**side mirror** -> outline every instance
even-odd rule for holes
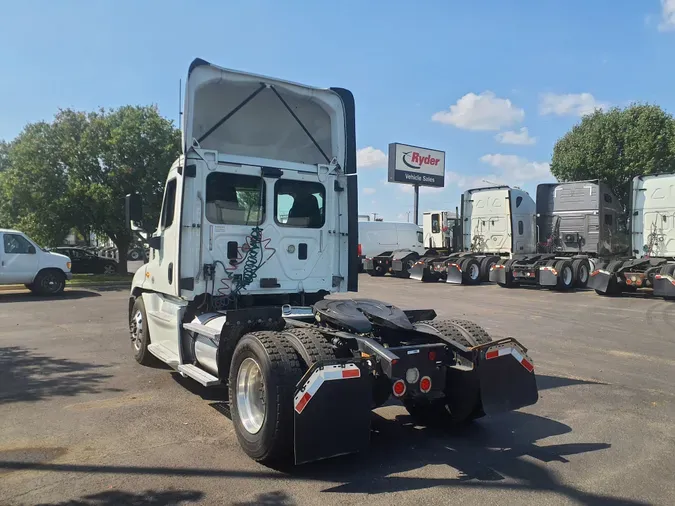
[[[131,194],[127,194],[125,198],[125,214],[126,224],[130,229],[133,223],[141,223],[143,215],[142,208],[142,203],[141,198],[136,192]]]
[[[28,253],[31,254],[36,254],[36,249],[33,245],[29,245],[28,249]]]
[[[148,238],[147,243],[148,243],[148,247],[155,250],[160,250],[161,248],[161,236],[153,236]]]

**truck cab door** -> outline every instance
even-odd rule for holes
[[[166,184],[158,229],[153,236],[158,243],[156,248],[151,248],[150,256],[156,260],[148,270],[151,286],[154,291],[167,295],[179,296],[179,278],[177,265],[178,261],[178,238],[180,226],[180,210],[182,182],[182,176],[172,169]]]

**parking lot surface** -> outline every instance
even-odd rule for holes
[[[378,409],[373,416],[372,444],[368,453],[337,458],[283,471],[263,467],[248,459],[239,449],[231,422],[226,418],[223,390],[206,390],[166,369],[141,368],[132,358],[127,327],[127,290],[69,290],[61,299],[45,300],[22,293],[0,293],[0,504],[92,505],[231,504],[293,505],[298,504],[587,504],[591,505],[673,504],[675,485],[675,304],[639,295],[626,298],[602,298],[589,291],[561,293],[531,289],[506,290],[493,285],[463,287],[361,275],[359,296],[386,300],[404,308],[435,308],[440,318],[457,317],[475,320],[495,336],[515,336],[528,348],[536,366],[540,396],[538,404],[507,415],[482,419],[462,431],[439,431],[414,426],[403,408],[394,404]]]

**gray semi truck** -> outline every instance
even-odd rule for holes
[[[599,295],[612,296],[619,295],[625,292],[634,292],[640,289],[652,289],[654,295],[669,300],[675,300],[675,173],[649,176],[641,176],[634,178],[631,185],[629,208],[631,248],[630,257],[614,258],[599,265],[592,272],[588,286],[594,289]]]
[[[538,184],[537,189],[536,212],[537,252],[532,254],[515,254],[510,258],[504,259],[494,266],[490,273],[490,280],[508,288],[523,285],[536,285],[563,290],[585,287],[599,262],[622,256],[627,257],[629,253],[629,240],[622,206],[607,185],[597,180]]]

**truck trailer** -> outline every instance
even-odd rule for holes
[[[131,346],[136,360],[145,366],[159,361],[206,387],[228,385],[231,420],[241,448],[249,457],[266,464],[301,463],[364,450],[369,444],[371,411],[392,397],[402,402],[412,416],[424,422],[451,425],[533,404],[538,398],[533,362],[524,346],[512,337],[494,340],[474,322],[458,319],[437,320],[433,309],[403,310],[385,302],[361,298],[324,298],[329,294],[358,290],[357,228],[358,222],[354,99],[349,91],[341,88],[319,89],[276,79],[222,68],[197,58],[189,68],[185,94],[182,154],[169,169],[158,227],[149,239],[150,260],[135,273],[128,303]],[[130,193],[125,201],[130,227],[148,229],[143,220],[142,196]]]
[[[503,258],[508,258],[515,252],[535,252],[534,213],[535,205],[528,193],[520,189],[507,186],[494,186],[467,190],[462,195],[461,200],[458,236],[462,239],[457,251],[447,254],[431,252],[418,260],[411,269],[411,278],[421,281],[444,281],[448,283],[473,285],[488,280],[491,268]]]
[[[598,266],[592,271],[588,286],[594,289],[599,295],[614,296],[644,288],[652,289],[654,295],[669,300],[675,300],[675,174],[661,174],[663,175],[640,176],[633,179],[631,186],[629,209],[631,236],[631,256],[627,258],[615,258]]]
[[[536,210],[537,252],[533,254],[514,254],[510,259],[504,259],[494,266],[490,273],[490,280],[508,288],[523,285],[535,285],[563,290],[586,287],[590,274],[601,261],[622,255],[629,256],[629,240],[622,206],[607,185],[597,180],[538,184],[537,189]]]

